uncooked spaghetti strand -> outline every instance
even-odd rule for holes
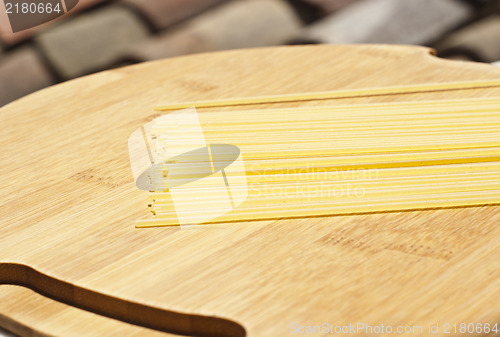
[[[372,200],[368,203],[356,201],[348,203],[339,203],[336,205],[315,204],[304,208],[304,204],[297,207],[267,207],[261,210],[255,209],[236,209],[222,216],[206,222],[208,224],[214,223],[233,222],[295,218],[338,215],[349,214],[363,214],[377,212],[418,210],[425,209],[488,205],[493,205],[500,204],[500,190],[494,190],[492,191],[478,191],[462,193],[458,194],[454,193],[431,195],[423,197],[419,196],[415,198],[400,198],[396,200],[392,197],[382,199]],[[179,226],[178,219],[174,215],[167,218],[146,219],[138,220],[136,224],[137,228]],[[200,222],[204,220],[204,215],[200,213]]]
[[[500,87],[500,80],[491,80],[489,81],[455,82],[419,84],[395,87],[372,88],[330,91],[264,96],[235,98],[215,100],[186,102],[161,105],[155,108],[157,110],[178,110],[191,107],[201,108],[259,104],[280,103],[330,99],[349,98],[377,96],[403,94],[408,94],[434,92],[443,91],[475,89]]]

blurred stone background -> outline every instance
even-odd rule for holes
[[[113,0],[81,0],[76,8],[60,18],[33,29],[13,34],[5,23],[0,22],[0,106],[42,88],[74,78],[107,69],[156,59],[209,51],[278,45],[324,43],[334,44],[363,43],[415,44],[434,47],[440,57],[483,62],[500,61],[500,0]]]

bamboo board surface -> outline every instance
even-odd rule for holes
[[[80,336],[91,320],[102,336],[142,334],[146,329],[101,316],[106,315],[165,331],[212,336],[290,336],[290,324],[304,325],[336,324],[407,325],[424,326],[439,323],[500,323],[500,248],[499,207],[493,206],[285,220],[219,224],[187,229],[168,228],[134,229],[135,221],[147,213],[145,192],[135,188],[129,166],[127,138],[135,129],[159,115],[152,107],[169,102],[419,84],[425,83],[500,79],[500,69],[488,65],[441,60],[432,56],[426,48],[400,46],[295,46],[204,54],[154,62],[104,72],[45,89],[0,109],[3,131],[0,137],[1,160],[0,171],[0,283],[26,285],[64,304],[15,286],[0,286],[0,325],[25,336]],[[334,100],[338,104],[488,97],[500,97],[499,88]],[[66,305],[70,304],[96,311],[101,317]],[[332,104],[332,100],[302,103],[311,105]],[[290,103],[279,106],[297,106],[301,104]],[[48,310],[35,309],[36,303]],[[62,326],[60,320],[73,322]]]

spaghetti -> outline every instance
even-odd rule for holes
[[[261,109],[257,110],[206,112],[199,116],[207,144],[232,144],[240,148],[245,168],[231,172],[233,176],[245,177],[244,184],[233,184],[230,190],[235,193],[247,188],[248,195],[245,201],[228,213],[212,219],[208,223],[272,219],[431,208],[500,204],[500,98],[445,101],[409,102],[359,105]],[[376,95],[500,86],[500,81],[453,83],[432,85],[268,97],[179,104],[159,107],[159,111],[190,106],[209,107]],[[204,213],[226,197],[222,194],[213,193],[215,186],[209,181],[195,189],[187,190],[177,204],[191,211],[190,219],[205,219]],[[174,226],[180,225],[168,190],[150,193],[150,206],[155,218],[138,220],[137,227]],[[189,181],[196,178],[197,168],[214,166],[212,157],[192,157],[183,178]],[[160,134],[164,132],[175,138],[176,133],[181,134],[187,148],[196,143],[196,134],[191,135],[189,130],[173,129],[161,124],[154,129]],[[199,196],[212,194],[212,203],[198,204]]]

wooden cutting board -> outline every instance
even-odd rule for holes
[[[488,65],[438,59],[422,46],[294,46],[203,54],[153,62],[104,72],[45,89],[0,109],[0,118],[4,130],[0,136],[1,162],[0,283],[20,285],[34,289],[50,299],[16,286],[0,286],[0,325],[24,335],[78,336],[92,320],[101,335],[134,335],[146,331],[131,324],[174,333],[211,336],[292,336],[294,328],[326,324],[337,326],[362,323],[372,326],[422,326],[425,333],[430,325],[441,324],[438,335],[444,335],[444,323],[500,323],[500,207],[493,206],[287,220],[218,224],[186,229],[170,228],[136,229],[133,223],[148,212],[145,192],[135,188],[129,166],[127,138],[136,129],[159,115],[152,109],[156,104],[182,101],[445,82],[500,79],[500,69]],[[499,88],[334,100],[339,104],[500,96]],[[48,307],[47,312],[31,307],[31,299]],[[333,104],[331,100],[304,104]],[[99,316],[70,306],[94,312]]]

